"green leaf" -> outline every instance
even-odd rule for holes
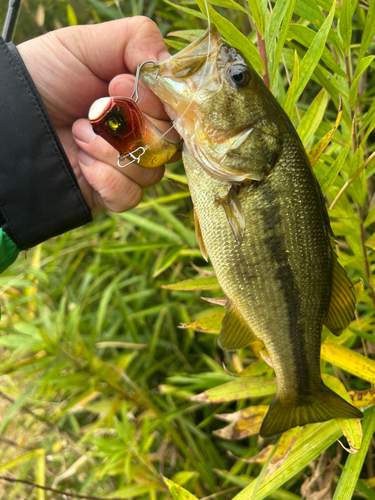
[[[324,176],[320,181],[320,185],[323,195],[325,195],[333,184],[345,161],[349,151],[352,145],[352,140],[353,128],[350,137],[345,146],[330,168],[329,168]]]
[[[291,24],[288,31],[288,38],[293,38],[298,42],[305,47],[309,48],[313,42],[316,35],[315,31],[306,26],[298,24]],[[345,71],[338,66],[330,50],[326,47],[324,47],[321,59],[333,72],[333,73],[341,76],[347,80],[347,75]]]
[[[145,252],[149,250],[167,248],[171,246],[171,243],[165,242],[154,242],[150,243],[146,243],[126,244],[112,244],[104,245],[94,250],[99,253],[106,253],[121,254],[129,252]]]
[[[88,0],[88,1],[94,8],[97,13],[102,16],[113,20],[122,18],[119,12],[116,8],[109,7],[103,3],[99,0]]]
[[[365,201],[367,197],[367,184],[365,174],[365,170],[362,170],[357,176],[348,189],[349,192],[352,196],[358,203],[362,205]],[[349,178],[352,178],[356,173],[362,166],[364,162],[364,156],[363,151],[360,145],[355,152],[351,160],[348,171]]]
[[[295,99],[296,94],[299,83],[299,59],[296,50],[294,53],[294,65],[293,78],[290,86],[288,90],[284,104],[284,110],[291,119],[293,113],[295,102],[296,104],[297,99]]]
[[[273,86],[281,57],[282,52],[293,13],[296,1],[297,0],[283,0],[283,8],[277,6],[282,4],[279,0],[276,4],[271,20],[270,31],[273,30],[273,39],[268,44],[269,36],[266,39],[267,54],[271,54],[269,68],[271,76],[271,87],[274,91]],[[271,45],[275,43],[277,30],[282,21],[282,25],[277,41],[274,60],[272,58],[273,51]]]
[[[336,0],[334,0],[331,10],[314,39],[302,60],[300,64],[299,72],[300,76],[296,90],[293,93],[291,97],[290,109],[292,109],[308,83],[323,53],[325,45],[332,22],[335,10]]]
[[[278,442],[277,447],[274,454],[271,459],[268,467],[265,474],[265,478],[270,477],[282,464],[286,460],[290,453],[293,447],[295,442],[298,438],[302,431],[302,427],[297,426],[286,431],[282,434]]]
[[[304,0],[297,0],[295,10],[296,14],[307,20],[317,28],[320,28],[324,20],[324,16],[317,4],[315,0],[312,0],[308,2]],[[332,4],[330,1],[330,7]]]
[[[349,95],[350,105],[353,110],[357,100],[357,92],[360,79],[362,75],[366,70],[373,60],[375,56],[369,56],[362,59],[358,65],[355,72],[354,79],[352,83],[349,91]]]
[[[275,378],[274,380],[263,377],[243,377],[214,388],[208,390],[191,398],[192,401],[197,402],[205,402],[216,403],[234,401],[251,397],[258,397],[271,395],[276,393],[277,387]]]
[[[209,5],[208,6],[209,14],[211,22],[216,25],[221,34],[222,34],[230,45],[240,50],[251,63],[255,70],[262,74],[264,70],[264,65],[257,49],[231,22],[219,14]],[[206,6],[203,0],[197,0],[197,3],[204,14],[206,13]]]
[[[361,445],[362,439],[362,431],[361,420],[357,418],[351,419],[338,418],[336,419],[339,424],[342,431],[348,442],[350,449],[350,453],[357,453]],[[322,377],[325,384],[331,389],[338,394],[344,399],[350,403],[352,402],[349,395],[344,386],[342,382],[335,377],[325,374]]]
[[[4,434],[4,431],[14,415],[18,412],[23,405],[26,399],[28,398],[35,388],[33,385],[27,385],[25,390],[20,395],[13,404],[9,407],[7,411],[3,417],[0,427],[0,435]]]
[[[163,480],[167,486],[174,500],[199,500],[194,495],[187,490],[163,476],[162,475]]]
[[[29,452],[24,455],[22,455],[15,459],[0,465],[0,473],[3,473],[4,471],[8,471],[13,468],[18,467],[24,462],[36,457],[39,451],[40,450],[36,450]]]
[[[197,10],[191,9],[190,8],[181,6],[182,5],[175,4],[168,0],[163,0],[163,2],[171,6],[175,9],[180,10],[188,14],[201,19],[206,19],[206,16]]]
[[[168,33],[167,36],[172,36],[178,38],[180,38],[186,40],[191,43],[201,35],[203,34],[204,30],[198,29],[194,29],[190,30],[183,30],[171,32]]]
[[[68,3],[66,8],[67,10],[67,15],[69,26],[74,26],[78,25],[78,21],[74,10],[72,6],[69,4]]]
[[[264,360],[260,359],[252,363],[242,371],[236,375],[237,377],[252,376],[258,375],[260,374],[271,370],[270,366],[269,366]]]
[[[369,225],[374,223],[375,221],[375,206],[374,204],[367,216],[364,222],[364,226],[366,229]]]
[[[375,33],[375,2],[372,0],[369,3],[369,8],[366,15],[365,27],[363,33],[362,32],[360,51],[359,50],[358,60],[361,61],[361,60],[368,49],[374,37]]]
[[[164,40],[167,46],[178,51],[180,51],[184,49],[188,44],[183,42],[180,42],[173,40],[166,39]]]
[[[323,119],[324,115],[329,99],[328,93],[323,89],[322,89],[315,98],[303,117],[298,127],[297,131],[300,138],[305,147],[314,134]]]
[[[367,454],[375,429],[375,406],[374,406],[365,411],[365,415],[363,421],[363,441],[360,449],[358,453],[349,455],[346,461],[344,469],[337,486],[332,500],[349,500],[353,498],[353,494]]]
[[[161,215],[163,219],[171,225],[177,234],[179,234],[182,239],[190,246],[195,247],[198,245],[196,240],[195,231],[189,228],[179,220],[177,218],[171,211],[170,209],[159,204],[155,204],[154,207],[157,212]]]
[[[338,113],[334,127],[323,137],[307,152],[308,157],[312,166],[316,163],[330,142],[336,131],[340,122],[342,114],[341,105]]]
[[[262,38],[264,38],[265,28],[265,20],[263,10],[259,0],[247,0],[248,5],[249,5],[254,22]]]
[[[193,479],[195,479],[200,476],[198,475],[200,474],[195,471],[189,471],[185,470],[185,471],[178,472],[173,476],[172,481],[177,484],[177,485],[182,486]]]
[[[255,496],[253,494],[257,481],[255,479],[243,490],[231,500],[262,500],[272,493],[301,471],[313,460],[338,439],[341,435],[341,430],[335,419],[330,421],[318,424],[310,424],[305,427],[296,441],[288,457],[280,466],[275,473],[263,480],[259,487]]]
[[[249,12],[241,5],[233,0],[208,0],[210,4],[212,4],[220,7],[232,9],[236,10],[241,11],[249,15]]]
[[[118,214],[118,218],[119,217],[125,220],[129,223],[134,226],[138,226],[151,232],[151,233],[156,234],[165,238],[169,241],[179,243],[182,241],[180,236],[174,232],[168,229],[163,225],[159,224],[133,212],[126,212]]]
[[[169,290],[190,291],[201,290],[216,290],[220,289],[216,276],[200,276],[195,278],[189,279],[178,283],[166,285],[162,285],[161,287]]]
[[[176,247],[175,247],[165,254],[164,256],[158,264],[156,268],[153,273],[152,277],[155,278],[158,276],[167,269],[174,263],[181,253],[182,248]]]
[[[205,317],[197,320],[193,322],[186,324],[181,324],[181,328],[188,329],[193,329],[193,330],[205,333],[210,333],[219,334],[221,329],[222,321],[225,315],[225,313]]]
[[[341,9],[340,22],[339,27],[340,33],[344,43],[344,47],[345,53],[348,56],[350,48],[352,33],[352,17],[351,4],[351,0],[343,0]]]
[[[132,500],[140,496],[144,496],[150,493],[150,486],[142,484],[134,484],[125,488],[121,488],[117,490],[112,493],[106,495],[104,498],[109,499],[127,499]]]

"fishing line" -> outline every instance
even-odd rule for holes
[[[197,88],[193,94],[190,102],[182,114],[177,120],[180,120],[187,112],[193,103],[193,98],[195,93],[202,87],[208,68],[208,63],[211,47],[211,31],[210,33],[211,24],[207,0],[204,0],[206,11],[207,18],[208,38],[208,45],[206,57],[206,63],[204,67],[203,73],[200,80]],[[160,139],[170,132],[174,128],[173,123],[172,125],[160,138]]]
[[[156,140],[149,144],[123,156],[119,156],[117,164],[120,168],[124,168],[135,162],[139,163],[141,157],[149,147],[155,144],[169,133],[174,127],[173,122],[169,129],[165,132]],[[205,5],[207,18],[208,40],[208,44],[206,58],[206,63],[204,66],[202,75],[197,88],[194,92],[188,105],[181,115],[177,120],[180,120],[186,114],[193,103],[193,98],[195,94],[203,85],[208,69],[208,64],[211,48],[211,23],[207,0],[203,0]],[[137,103],[138,99],[138,90],[140,71],[145,64],[157,64],[152,61],[145,61],[137,67],[135,82],[131,99],[135,98],[134,102]],[[128,157],[132,157],[132,161],[129,161],[125,166],[119,163]],[[136,157],[134,153],[139,150],[141,150],[140,154]],[[158,72],[155,77],[158,78]]]

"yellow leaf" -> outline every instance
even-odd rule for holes
[[[341,345],[332,342],[327,339],[322,345],[321,354],[323,359],[340,368],[350,373],[371,383],[375,383],[375,361],[372,360],[360,354]]]
[[[222,438],[230,440],[238,440],[253,435],[258,434],[261,424],[268,409],[268,406],[252,406],[243,410],[227,414],[216,415],[216,418],[231,422],[231,424],[224,428],[213,432],[216,435]]]

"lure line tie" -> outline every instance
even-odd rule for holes
[[[139,147],[134,151],[122,156],[119,154],[117,163],[118,167],[123,168],[124,168],[133,163],[136,162],[139,164],[141,156],[146,152],[147,146],[146,147],[140,146],[142,147]],[[125,164],[125,165],[120,163],[128,158],[129,156],[132,160]],[[134,154],[140,151],[139,155],[137,156]]]

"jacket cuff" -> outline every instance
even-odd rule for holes
[[[45,240],[86,223],[92,220],[91,213],[84,200],[72,168],[35,86],[16,48],[12,43],[6,44],[0,36],[0,94],[1,98],[0,115],[0,225],[20,249],[27,249]]]
[[[19,253],[19,249],[6,233],[0,228],[0,274],[16,260]],[[1,318],[1,309],[0,311],[0,320]]]

